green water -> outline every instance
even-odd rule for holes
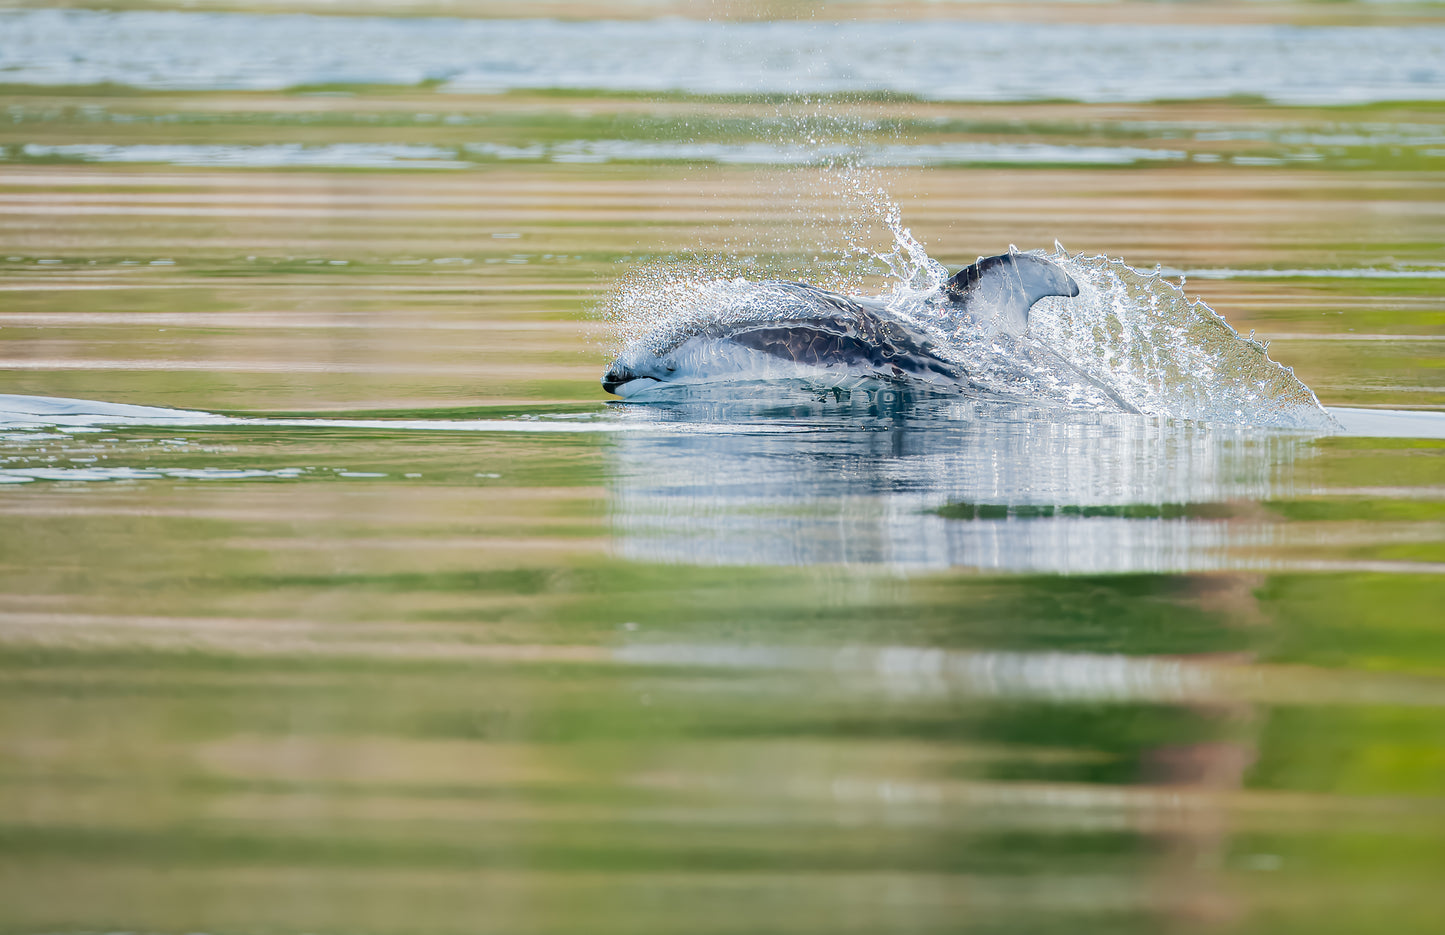
[[[1440,932],[1445,913],[1445,440],[1327,436],[1084,427],[1054,450],[1036,427],[957,435],[940,425],[787,409],[744,421],[672,413],[673,422],[713,426],[706,438],[653,430],[662,418],[609,404],[596,384],[614,337],[597,312],[616,280],[651,256],[838,278],[843,220],[826,171],[633,160],[593,165],[481,159],[459,170],[195,168],[26,157],[25,144],[490,143],[509,146],[591,139],[771,140],[777,102],[573,94],[458,95],[421,89],[351,88],[336,94],[0,88],[0,392],[277,416],[621,425],[620,431],[440,431],[249,425],[0,430],[0,470],[130,470],[141,478],[0,483],[0,930],[8,932],[308,933],[985,932]],[[880,177],[931,254],[953,267],[1008,245],[1079,249],[1192,272],[1187,288],[1270,346],[1329,405],[1435,410],[1445,403],[1444,195],[1438,146],[1361,142],[1291,163],[1300,133],[1440,134],[1445,116],[1436,103],[1290,109],[1245,100],[1141,105],[959,105],[856,100],[833,102],[888,140],[1182,147],[1189,159],[1109,168],[998,165],[887,169]],[[1117,496],[988,497],[979,461],[932,458],[996,450],[1071,484],[1097,464],[1117,471]]]

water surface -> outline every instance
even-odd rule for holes
[[[1445,240],[1436,31],[1364,28],[1375,11],[1331,4],[1341,31],[1232,27],[1111,29],[1117,9],[1087,7],[1093,31],[1015,23],[968,28],[995,43],[982,59],[940,58],[929,94],[909,44],[955,42],[964,25],[622,23],[606,33],[567,23],[27,12],[4,15],[0,55],[15,66],[0,103],[0,391],[9,403],[0,437],[0,929],[17,932],[1079,932],[1438,932],[1444,924],[1445,463],[1440,244]],[[641,406],[608,403],[596,381],[621,336],[601,314],[636,270],[807,280],[880,292],[886,278],[847,249],[849,235],[881,253],[889,233],[840,194],[831,145],[862,153],[994,152],[999,161],[893,159],[877,176],[928,253],[953,269],[1009,245],[1120,257],[1183,284],[1312,387],[1340,427],[1307,431],[950,398],[769,394]],[[644,66],[668,87],[749,91],[756,80],[889,89],[971,101],[654,99],[619,93]],[[587,94],[465,92],[507,35],[519,87],[553,86],[552,55],[600,48],[625,62],[574,54]],[[768,67],[748,73],[685,43],[743,34]],[[1097,166],[1010,153],[1182,152]],[[267,91],[309,81],[417,81],[447,86]],[[1238,91],[1302,105],[1242,100],[1087,104]],[[808,74],[824,33],[847,55]],[[1060,96],[1080,103],[980,104],[978,98]],[[850,51],[882,34],[877,56]]]

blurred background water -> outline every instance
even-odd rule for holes
[[[1276,932],[1441,931],[1445,912],[1445,445],[1436,414],[1445,403],[1445,15],[1436,3],[693,3],[128,1],[0,8],[0,902],[4,932]],[[620,292],[687,270],[879,290],[885,271],[854,248],[891,245],[856,174],[883,190],[933,257],[954,268],[1013,244],[1111,255],[1165,274],[1262,341],[1340,416],[1343,430],[1280,430],[884,393],[608,404],[596,380],[630,323],[615,316]]]

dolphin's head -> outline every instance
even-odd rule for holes
[[[737,336],[730,327],[713,322],[709,327],[659,330],[627,346],[605,372],[600,381],[604,391],[626,398],[658,387],[776,376],[771,368],[777,364],[776,360],[736,340]]]
[[[643,390],[673,381],[678,369],[678,361],[671,351],[659,353],[645,341],[637,341],[627,347],[608,368],[600,379],[603,390],[625,399]]]

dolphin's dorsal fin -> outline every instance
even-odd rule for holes
[[[950,303],[961,306],[966,315],[980,323],[991,323],[996,327],[1018,334],[1027,329],[1028,313],[1034,303],[1046,296],[1074,297],[1079,294],[1079,286],[1061,267],[1044,257],[1016,252],[1011,249],[1009,253],[980,259],[948,280],[943,289],[943,296]]]

